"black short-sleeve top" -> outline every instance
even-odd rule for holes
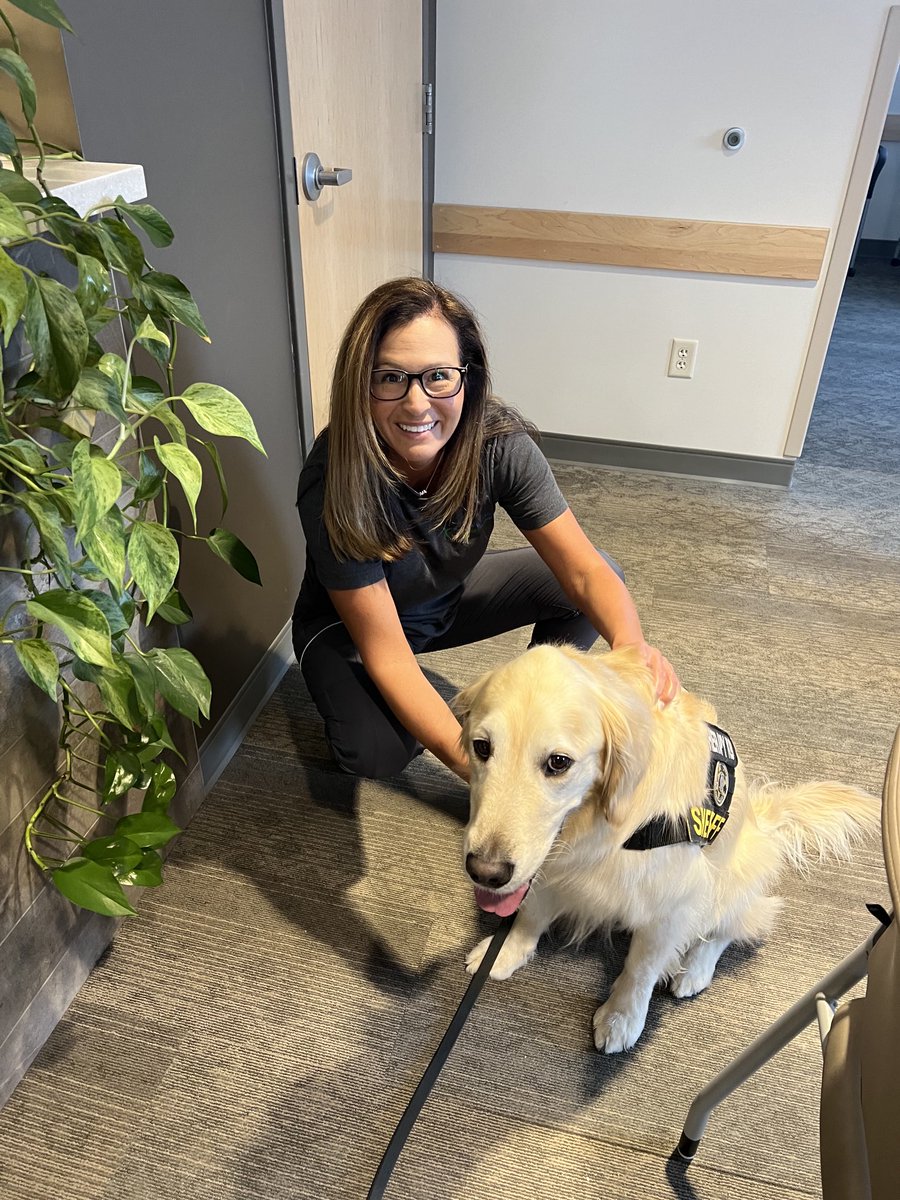
[[[398,516],[406,523],[414,545],[399,561],[339,561],[334,553],[323,522],[324,490],[328,448],[327,428],[317,439],[301,471],[297,502],[306,542],[306,569],[294,615],[295,629],[313,631],[329,620],[338,620],[327,591],[360,588],[385,579],[395,603],[406,635],[415,649],[421,649],[451,626],[465,580],[486,551],[493,528],[495,508],[499,504],[522,532],[539,529],[565,512],[567,506],[543,453],[527,433],[517,431],[490,439],[484,446],[483,492],[468,542],[452,541],[446,527],[432,528],[424,509],[427,501],[411,488],[402,485],[395,494]]]

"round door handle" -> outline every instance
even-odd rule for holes
[[[303,159],[302,170],[302,186],[304,194],[308,200],[313,201],[317,200],[324,186],[341,186],[349,182],[352,178],[352,169],[341,167],[328,169],[323,167],[317,153],[307,153]]]

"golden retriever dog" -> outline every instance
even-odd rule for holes
[[[471,760],[471,810],[464,841],[465,866],[481,907],[502,916],[518,913],[490,974],[505,980],[532,957],[542,934],[558,919],[566,919],[577,938],[603,926],[624,928],[632,934],[624,968],[592,1020],[596,1047],[609,1053],[630,1049],[641,1035],[654,986],[666,980],[677,997],[693,996],[708,987],[721,954],[732,941],[755,942],[769,934],[782,902],[769,894],[786,863],[802,868],[810,861],[847,857],[854,842],[878,824],[879,803],[862,791],[832,781],[789,787],[747,783],[728,735],[716,727],[716,713],[708,703],[684,690],[665,708],[656,699],[652,674],[633,649],[597,654],[556,646],[538,646],[491,672],[460,693],[453,704],[463,723],[461,738]],[[468,972],[476,971],[490,942],[488,936],[467,957]]]

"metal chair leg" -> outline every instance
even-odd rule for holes
[[[675,1155],[688,1164],[693,1160],[713,1109],[816,1018],[817,1014],[817,997],[821,994],[835,1000],[866,976],[868,955],[881,930],[877,929],[868,938],[761,1034],[696,1096],[690,1107]]]

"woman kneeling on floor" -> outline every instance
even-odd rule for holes
[[[301,473],[297,500],[307,545],[305,574],[292,621],[295,653],[338,765],[348,773],[377,778],[398,774],[424,746],[465,781],[469,762],[459,743],[459,722],[419,667],[416,654],[463,645],[533,623],[531,645],[560,641],[588,650],[600,633],[613,648],[635,644],[654,672],[660,700],[669,702],[680,687],[674,670],[660,652],[646,643],[636,609],[616,564],[594,548],[572,514],[535,439],[536,431],[522,416],[493,397],[483,340],[473,313],[454,295],[428,280],[407,277],[380,285],[362,302],[344,333],[334,370],[329,424],[316,440]],[[487,550],[498,503],[531,545],[509,550]]]

